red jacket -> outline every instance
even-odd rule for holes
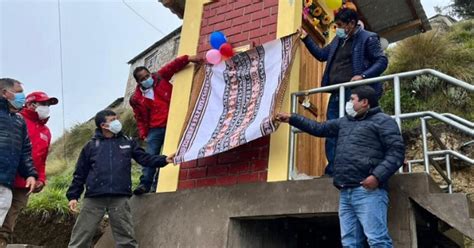
[[[46,179],[45,166],[51,140],[51,134],[49,128],[45,125],[49,119],[40,120],[37,113],[29,109],[24,108],[20,113],[24,118],[27,126],[29,137],[31,141],[32,147],[32,156],[34,165],[38,173],[38,180],[45,183]],[[17,174],[15,179],[14,188],[26,188],[26,180]]]
[[[163,66],[157,73],[151,74],[154,81],[153,87],[154,95],[154,100],[149,99],[144,97],[139,84],[137,84],[135,91],[130,100],[130,104],[133,108],[134,114],[136,120],[140,138],[143,139],[147,138],[149,128],[166,127],[173,85],[169,81],[173,76],[173,75],[185,67],[189,63],[188,56],[184,55]]]

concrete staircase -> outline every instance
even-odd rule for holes
[[[151,194],[131,199],[137,238],[141,247],[248,247],[249,243],[253,247],[297,247],[298,240],[292,236],[301,237],[311,235],[291,230],[298,227],[298,221],[314,230],[314,237],[325,236],[329,247],[339,247],[338,232],[338,191],[332,185],[332,180],[328,178],[321,178],[312,180],[249,184],[226,187],[214,187],[186,190],[170,193]],[[396,174],[390,182],[389,228],[395,247],[418,247],[416,214],[420,206],[438,219],[445,227],[439,233],[447,233],[451,229],[458,231],[467,237],[474,238],[474,228],[472,216],[473,206],[464,194],[443,194],[438,186],[426,173]],[[112,236],[109,229],[95,247],[114,247]],[[304,242],[312,242],[309,238]]]

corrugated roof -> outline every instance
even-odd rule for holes
[[[422,5],[421,5],[420,0],[354,0],[354,1],[363,20],[366,24],[366,29],[377,33],[382,37],[386,38],[390,42],[395,42],[431,29],[429,22]]]
[[[181,32],[181,27],[182,29],[181,25],[180,27],[176,29],[158,41],[156,42],[145,50],[141,52],[141,53],[137,55],[129,61],[128,60],[128,64],[133,64],[134,62],[142,57],[152,50],[159,46],[173,37]]]

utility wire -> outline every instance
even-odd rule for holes
[[[125,0],[122,0],[123,4],[126,6],[139,17],[148,24],[154,29],[163,35],[165,35],[166,34],[155,26],[149,21],[139,13],[127,3],[126,4]]]
[[[61,93],[62,118],[63,132],[63,154],[66,165],[67,165],[67,159],[66,140],[67,136],[66,132],[65,115],[65,110],[64,85],[63,64],[62,34],[61,13],[61,9],[60,0],[57,1],[58,11],[58,19],[59,41],[59,45],[60,71]]]

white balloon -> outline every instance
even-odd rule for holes
[[[386,38],[380,37],[380,41],[382,49],[385,50],[387,47],[388,49],[389,43],[389,42]]]

